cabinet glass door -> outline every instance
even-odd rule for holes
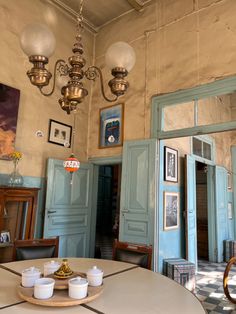
[[[31,216],[29,212],[29,201],[7,201],[1,213],[1,217],[0,244],[0,262],[6,262],[11,261],[13,252],[13,244],[15,240],[22,239],[27,239],[30,227],[29,222],[29,217]]]

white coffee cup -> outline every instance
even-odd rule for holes
[[[59,269],[59,268],[61,264],[59,262],[55,261],[52,260],[52,261],[44,263],[44,277],[48,276],[48,275],[52,274]]]
[[[34,297],[38,299],[47,299],[51,297],[52,297],[55,283],[55,280],[51,278],[40,278],[35,281],[34,290]]]
[[[39,269],[34,267],[30,267],[22,271],[22,286],[27,287],[33,287],[35,283],[36,280],[40,278],[41,274],[40,270]]]
[[[93,266],[91,270],[90,268],[87,272],[87,278],[90,286],[98,286],[102,285],[103,279],[103,272],[102,270],[97,268],[97,266]]]
[[[85,298],[87,296],[88,286],[88,282],[85,278],[77,277],[72,279],[71,278],[68,282],[69,290],[69,296],[70,298],[79,299]]]

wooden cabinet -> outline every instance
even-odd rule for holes
[[[12,260],[13,246],[14,240],[19,239],[26,239],[33,238],[34,236],[36,214],[38,195],[39,188],[14,187],[0,186],[0,262],[8,262]]]

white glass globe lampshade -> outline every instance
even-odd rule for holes
[[[25,27],[21,35],[20,41],[22,50],[23,50],[26,55],[30,56],[35,55],[44,56],[48,58],[54,53],[56,42],[54,35],[50,29],[45,25],[37,23],[35,24],[30,24]]]
[[[120,41],[113,44],[109,47],[107,51],[105,56],[105,60],[107,65],[110,69],[113,69],[117,67],[125,68],[128,72],[132,69],[134,65],[136,60],[136,56],[133,48],[128,44],[124,42]]]

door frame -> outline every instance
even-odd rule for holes
[[[93,189],[92,206],[91,218],[90,233],[90,241],[89,256],[92,257],[94,256],[95,243],[96,233],[96,228],[97,208],[97,202],[98,184],[99,170],[99,166],[106,165],[113,165],[122,164],[122,157],[121,155],[119,156],[108,157],[90,158],[89,157],[88,162],[93,164],[94,166],[94,171],[93,184],[92,191]]]
[[[163,131],[164,123],[164,107],[184,103],[190,101],[194,101],[194,112],[197,117],[197,105],[196,107],[197,100],[209,97],[232,93],[236,92],[236,76],[232,76],[206,84],[187,89],[160,95],[155,95],[152,97],[151,108],[151,138],[157,138],[159,148],[161,147],[160,142],[162,140],[174,138],[195,136],[219,132],[223,132],[232,130],[236,130],[236,121],[200,126],[194,126],[189,128],[167,131]],[[158,204],[157,208],[159,208],[160,204],[159,200],[160,198],[158,186],[160,185],[160,178],[157,182],[157,193],[156,197]],[[236,206],[233,205],[234,221],[234,234],[236,234]],[[158,239],[158,235],[160,232],[160,226],[157,224],[154,228],[156,232],[154,241]],[[157,172],[159,173],[163,163],[163,160],[159,159]],[[158,263],[160,263],[159,252],[155,252],[158,259]],[[236,176],[234,176],[234,184],[236,181]],[[233,200],[236,201],[236,195]]]
[[[208,257],[210,262],[216,262],[217,257],[216,255],[217,243],[216,239],[217,235],[216,220],[215,195],[215,186],[214,173],[216,164],[215,162],[216,158],[215,145],[215,140],[211,136],[207,135],[202,135],[193,137],[197,138],[198,138],[204,142],[208,142],[211,146],[212,150],[212,156],[211,160],[193,154],[193,145],[192,136],[190,139],[191,151],[191,155],[195,160],[195,166],[197,161],[204,164],[212,168],[207,174],[207,199],[208,221],[208,250],[209,255]],[[196,166],[195,168],[195,176],[196,174]],[[196,216],[197,214],[197,206],[196,208]],[[197,224],[196,227],[197,230]]]

